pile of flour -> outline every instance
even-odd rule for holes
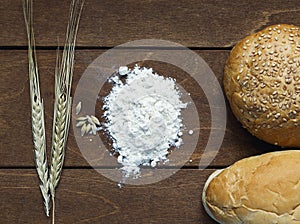
[[[168,149],[172,146],[179,147],[182,143],[181,135],[182,124],[181,110],[187,107],[187,104],[181,101],[181,94],[176,86],[176,81],[171,78],[166,78],[155,73],[151,68],[139,67],[137,66],[131,70],[125,66],[119,67],[119,75],[126,78],[124,83],[120,80],[118,75],[113,76],[110,80],[114,85],[109,95],[104,98],[104,116],[106,120],[105,127],[113,142],[112,146],[115,152],[119,153],[118,162],[123,165],[122,170],[125,177],[133,176],[137,178],[140,174],[140,170],[139,166],[150,166],[155,167],[158,162],[163,162],[167,160]]]

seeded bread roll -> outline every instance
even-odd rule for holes
[[[251,35],[245,38],[234,47],[226,64],[224,73],[224,88],[231,107],[234,114],[241,123],[246,128],[255,136],[271,144],[289,147],[300,147],[300,31],[298,26],[280,24],[268,27],[257,33]]]
[[[291,150],[289,151],[275,152],[248,158],[239,161],[226,169],[217,171],[210,176],[205,185],[202,196],[203,205],[208,214],[216,221],[223,224],[300,224],[300,150]]]

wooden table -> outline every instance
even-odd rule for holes
[[[283,1],[275,0],[261,1],[243,0],[238,3],[234,1],[202,0],[179,1],[163,0],[112,0],[108,1],[86,0],[79,29],[77,45],[73,87],[73,92],[83,72],[91,62],[108,49],[132,40],[151,38],[169,40],[187,46],[202,57],[209,64],[221,84],[225,61],[235,43],[245,36],[271,24],[284,23],[300,25],[300,8],[298,0]],[[224,141],[216,157],[207,169],[199,170],[198,165],[207,141],[210,130],[209,106],[201,91],[195,90],[191,81],[184,86],[188,88],[200,114],[200,138],[196,149],[191,158],[192,162],[188,162],[174,175],[155,184],[135,186],[126,185],[119,190],[117,183],[104,177],[94,170],[83,157],[76,143],[72,127],[70,132],[64,169],[61,181],[57,191],[57,208],[56,219],[57,223],[187,223],[214,223],[203,210],[200,198],[203,186],[208,176],[216,169],[226,167],[242,158],[280,149],[260,141],[244,130],[231,113],[227,104],[227,126]],[[0,139],[0,223],[50,223],[50,219],[44,215],[41,195],[38,186],[38,179],[34,168],[32,136],[31,131],[26,37],[21,2],[10,0],[0,4],[1,85],[0,90]],[[34,1],[34,25],[42,95],[44,99],[47,137],[47,145],[50,146],[50,135],[52,127],[55,52],[58,42],[63,43],[68,15],[69,1],[41,1]],[[166,65],[154,64],[154,66],[162,75],[178,74]],[[101,167],[102,170],[110,167]]]

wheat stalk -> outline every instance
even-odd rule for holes
[[[66,37],[62,58],[59,64],[59,58],[57,55],[57,60],[55,72],[55,97],[54,108],[53,125],[52,138],[51,157],[50,178],[49,176],[50,184],[50,188],[53,210],[52,222],[54,223],[55,201],[55,190],[59,182],[61,175],[64,161],[66,144],[69,130],[71,106],[72,99],[70,95],[71,91],[72,80],[73,74],[75,45],[79,22],[84,0],[71,0],[69,19],[67,28]]]
[[[50,198],[49,191],[48,170],[46,148],[45,128],[44,123],[44,108],[43,101],[40,95],[39,79],[36,56],[35,51],[35,44],[33,28],[32,9],[32,1],[28,0],[23,1],[23,9],[28,41],[28,49],[29,71],[30,93],[31,107],[32,123],[32,127],[34,150],[34,155],[36,168],[40,182],[40,189],[43,197],[45,210],[47,216],[49,216],[49,210]]]

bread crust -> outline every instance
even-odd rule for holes
[[[275,223],[282,224],[300,224],[300,150],[290,150],[286,151],[268,153],[260,156],[250,157],[239,161],[228,168],[212,174],[205,185],[202,201],[210,216],[220,223],[227,224],[271,224]]]
[[[231,52],[225,66],[223,83],[225,92],[233,112],[236,117],[248,131],[257,137],[269,143],[286,147],[300,147],[300,28],[292,25],[280,24],[268,27],[259,32],[246,37],[237,44]]]

